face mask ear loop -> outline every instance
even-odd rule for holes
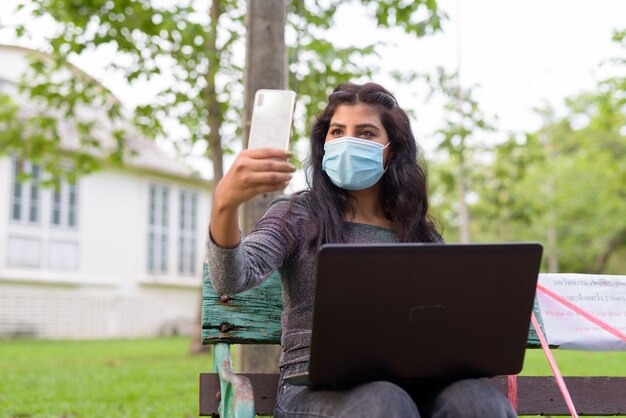
[[[389,165],[388,163],[386,167],[383,167],[383,174],[385,173]],[[389,142],[384,146],[383,146],[382,150],[383,150],[389,146],[390,144],[390,142]],[[381,155],[381,160],[382,158],[382,153]]]

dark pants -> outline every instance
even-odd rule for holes
[[[468,379],[445,383],[433,382],[401,386],[396,384],[384,381],[371,382],[345,389],[325,389],[285,384],[280,380],[275,416],[280,417],[420,417],[446,418],[457,417],[492,418],[512,418],[517,416],[508,400],[499,392],[487,383],[478,379]]]

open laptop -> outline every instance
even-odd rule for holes
[[[318,254],[309,368],[308,373],[287,377],[286,382],[306,385],[345,384],[376,380],[405,381],[420,379],[447,379],[515,374],[522,368],[543,247],[536,243],[508,243],[502,244],[334,244],[322,246]]]

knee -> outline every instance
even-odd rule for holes
[[[490,385],[483,381],[475,379],[468,379],[455,382],[446,387],[436,398],[432,414],[433,418],[463,417],[488,418],[513,418],[517,416],[510,403],[503,395]]]
[[[383,417],[419,417],[416,405],[408,393],[404,389],[397,385],[386,381],[377,381],[360,385],[351,390],[350,403],[352,404],[346,410],[347,414],[344,416]],[[360,412],[355,415],[356,410]]]

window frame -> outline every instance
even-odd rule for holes
[[[79,197],[80,195],[78,183],[70,183],[62,178],[59,183],[59,189],[55,188],[51,189],[50,206],[50,227],[55,228],[75,230],[79,228]],[[59,223],[55,223],[55,211],[58,211],[59,217]],[[57,195],[60,199],[57,203]]]
[[[40,226],[42,223],[42,189],[38,184],[41,180],[41,170],[39,166],[26,160],[21,160],[17,158],[11,158],[11,171],[12,177],[10,193],[9,218],[9,222],[14,224],[34,226]],[[33,177],[20,182],[18,177],[22,172]],[[16,211],[16,205],[18,208],[18,218],[15,217]],[[36,220],[32,220],[34,212]],[[19,196],[15,193],[19,189]],[[21,164],[21,170],[17,170]],[[35,169],[35,175],[32,174]]]
[[[178,197],[178,212],[179,216],[178,223],[178,231],[177,272],[180,275],[187,275],[191,276],[197,274],[197,236],[198,214],[199,194],[196,190],[186,189],[180,189]]]
[[[169,224],[170,210],[169,206],[170,192],[170,187],[163,184],[149,183],[148,192],[148,214],[147,237],[147,255],[146,266],[148,274],[167,274],[169,270]]]

